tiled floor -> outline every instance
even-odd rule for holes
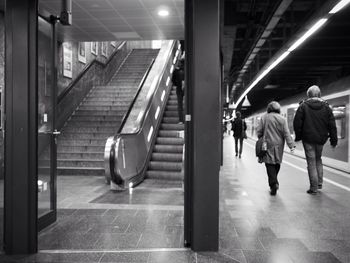
[[[195,253],[183,248],[183,212],[182,183],[162,183],[155,181],[148,181],[133,190],[132,195],[128,192],[111,192],[103,182],[103,178],[69,177],[60,177],[58,203],[60,208],[58,212],[58,222],[39,234],[39,246],[42,252],[29,257],[0,257],[0,262],[182,262],[231,262],[254,263],[325,263],[350,262],[350,192],[326,182],[321,193],[315,196],[307,195],[308,181],[305,171],[305,161],[296,157],[285,155],[279,177],[280,187],[277,196],[270,196],[264,165],[257,163],[254,156],[253,142],[246,141],[242,159],[234,158],[232,137],[224,136],[224,163],[220,175],[220,250],[216,253]],[[350,180],[349,176],[326,170],[325,177],[349,187]]]

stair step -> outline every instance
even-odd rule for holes
[[[101,111],[119,111],[124,111],[126,112],[128,108],[128,105],[121,105],[119,106],[115,105],[111,106],[101,105],[86,105],[82,104],[79,108],[78,110],[82,110]]]
[[[105,172],[104,168],[98,167],[83,167],[85,168],[77,167],[57,167],[57,174],[60,175],[82,175],[97,176],[101,176],[105,174]]]
[[[115,128],[120,124],[116,122],[104,121],[73,121],[75,122],[70,122],[67,124],[71,127],[115,127]]]
[[[177,105],[166,105],[166,110],[175,111],[179,110],[178,109]]]
[[[103,160],[104,156],[104,152],[102,151],[100,152],[57,152],[57,158],[60,159],[99,159]]]
[[[151,160],[153,161],[157,161],[174,162],[182,162],[182,154],[180,153],[152,153],[152,157]]]
[[[164,112],[164,116],[167,117],[178,117],[178,111],[176,110],[171,110],[173,111],[167,110]]]
[[[102,115],[98,116],[94,115],[93,116],[83,115],[72,115],[70,119],[70,121],[105,121],[118,122],[116,123],[121,122],[122,118],[122,116],[112,116],[108,115],[106,116]]]
[[[60,140],[83,139],[105,139],[105,140],[109,137],[113,135],[113,133],[73,133],[65,132],[60,135],[59,138]]]
[[[102,157],[100,160],[94,159],[57,159],[57,167],[79,167],[83,168],[84,167],[88,167],[103,168],[104,166],[104,161]],[[39,164],[38,162],[39,167],[45,166],[49,166],[50,160],[39,160]]]
[[[79,109],[75,111],[74,115],[76,115],[83,116],[81,115],[88,116],[95,116],[93,115],[103,116],[107,115],[114,116],[123,117],[123,116],[125,112],[122,112],[114,110],[97,110],[89,109],[81,110],[83,109]]]
[[[184,130],[184,124],[179,124],[181,123],[176,124],[162,123],[161,124],[161,129],[164,130]]]
[[[176,181],[174,180],[182,181],[183,179],[183,174],[180,172],[176,172],[158,171],[154,171],[150,170],[146,172],[146,178],[150,179],[167,180]]]
[[[154,148],[154,152],[161,153],[181,153],[182,155],[183,150],[183,146],[181,145],[158,145],[156,144]]]
[[[165,123],[170,123],[177,124],[179,122],[179,118],[177,116],[175,117],[163,117],[163,118],[162,122]]]
[[[82,151],[91,152],[104,152],[105,146],[106,145],[67,145],[58,143],[58,144],[57,148],[58,152],[84,152]]]
[[[177,131],[171,130],[160,130],[158,134],[159,137],[169,137],[174,138],[179,137],[179,131],[175,130]]]
[[[115,133],[116,129],[117,128],[111,127],[71,127],[67,126],[62,129],[61,134],[64,134],[65,132],[72,133],[107,133],[111,134]]]
[[[165,162],[151,161],[149,164],[149,170],[153,170],[168,171],[176,171],[180,172],[182,168],[182,163],[174,162]]]
[[[159,137],[156,139],[156,143],[160,145],[183,145],[184,143],[184,142],[183,138],[171,138],[163,137]]]
[[[74,139],[62,139],[59,137],[58,141],[58,145],[65,146],[104,146],[106,142],[106,139],[78,139],[80,140]]]
[[[81,106],[117,106],[122,107],[124,106],[129,107],[130,104],[133,98],[132,97],[125,100],[120,100],[108,101],[96,100],[92,99],[86,100],[82,102]]]

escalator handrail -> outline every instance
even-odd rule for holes
[[[117,134],[120,134],[128,118],[131,111],[132,110],[137,99],[139,94],[141,91],[145,81],[146,80],[153,65],[155,61],[155,58],[153,58],[151,62],[141,80],[137,89],[137,91],[128,109],[128,110],[125,114],[122,119],[121,124],[117,132]]]
[[[139,125],[136,131],[133,132],[123,133],[121,128],[119,133],[118,131],[118,135],[128,136],[132,136],[141,132],[144,120],[145,120],[147,113],[149,110],[152,104],[154,96],[154,93],[153,93],[151,98],[148,100],[147,105],[145,108],[147,110],[145,110],[141,119],[139,123]],[[162,71],[160,75],[159,76],[161,77],[159,77],[155,86],[158,87],[159,85],[159,83],[162,79],[167,68],[166,66],[165,66]],[[169,52],[168,56],[167,61],[169,61],[169,57],[171,56],[172,52]],[[175,41],[173,44],[174,47],[175,43]]]
[[[73,88],[80,80],[85,74],[95,63],[99,64],[104,67],[105,67],[111,62],[115,55],[116,55],[126,42],[127,41],[123,41],[113,52],[105,63],[102,62],[95,58],[86,66],[83,69],[73,81],[60,93],[57,99],[57,104],[59,104]]]

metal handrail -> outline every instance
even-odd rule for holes
[[[130,114],[131,110],[132,110],[134,105],[143,86],[145,81],[146,80],[153,65],[155,61],[154,57],[151,62],[141,80],[136,93],[128,109],[128,110],[123,117],[122,120],[121,124],[117,132],[117,134],[120,134],[122,130],[123,129],[127,119]]]
[[[95,58],[95,59],[90,62],[78,75],[60,94],[57,99],[57,103],[59,104],[64,98],[73,88],[78,82],[92,66],[92,65],[96,64],[100,64],[101,66],[106,67],[111,61],[115,56],[121,48],[126,42],[127,41],[124,41],[115,49],[107,61],[104,63]]]
[[[148,101],[148,103],[146,107],[144,108],[147,110],[145,110],[141,119],[139,123],[139,126],[136,131],[128,133],[121,133],[120,131],[120,134],[125,135],[132,135],[137,134],[141,131],[141,127],[142,127],[145,117],[147,114],[147,112],[151,106],[153,100],[154,94],[152,94],[152,96]],[[160,75],[158,76],[163,76],[166,70],[166,66],[162,71]],[[159,77],[155,86],[159,86],[159,82],[161,81],[161,77]],[[171,54],[170,52],[168,55],[168,59]]]

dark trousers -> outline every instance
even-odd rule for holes
[[[265,163],[266,169],[267,170],[269,186],[272,188],[273,187],[277,187],[275,186],[279,185],[277,177],[278,173],[280,169],[280,164],[271,164]]]
[[[177,92],[177,96],[178,108],[178,112],[179,122],[184,122],[183,107],[183,93],[181,93]]]
[[[235,151],[236,155],[238,152],[241,156],[242,153],[243,147],[243,137],[234,137],[235,141]],[[239,150],[238,147],[238,141],[239,143]]]

